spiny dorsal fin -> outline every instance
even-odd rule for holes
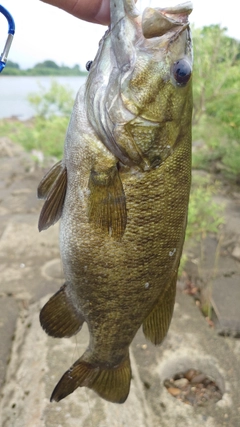
[[[57,293],[52,296],[42,309],[40,313],[40,322],[42,327],[48,335],[60,338],[65,337],[69,337],[77,333],[81,328],[84,322],[84,318],[78,313],[76,309],[71,302],[66,292],[66,284],[64,284]]]
[[[108,401],[116,403],[124,403],[128,396],[130,387],[131,375],[131,369],[129,355],[128,353],[126,357],[119,365],[113,368],[109,368],[101,366],[97,366],[96,361],[93,365],[91,362],[91,355],[87,358],[84,354],[80,359],[76,361],[72,367],[64,374],[54,389],[50,401],[59,401],[67,396],[75,390],[76,388],[84,386],[94,390],[99,396]]]
[[[67,187],[67,169],[64,167],[57,167],[56,169],[52,168],[41,182],[40,185],[40,195],[46,198],[45,202],[42,208],[39,219],[38,227],[40,231],[44,230],[48,228],[59,220],[61,216]]]
[[[177,275],[176,273],[166,289],[164,293],[161,297],[157,302],[152,311],[148,316],[143,323],[143,331],[146,338],[156,345],[160,344],[166,335],[169,328],[172,317],[175,300],[176,288]]]
[[[61,160],[52,167],[45,175],[40,182],[38,186],[37,193],[37,197],[40,199],[46,199],[50,191],[58,176],[62,171],[63,169],[62,160]]]
[[[123,236],[126,226],[127,221],[126,200],[122,184],[117,167],[116,165],[103,172],[91,171],[88,185],[90,192],[88,203],[88,209],[89,221],[93,223],[98,227],[99,227],[114,238],[119,240]]]

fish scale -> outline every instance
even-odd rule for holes
[[[177,274],[184,241],[191,176],[191,122],[192,106],[191,73],[192,65],[190,32],[187,17],[191,10],[191,3],[168,9],[148,9],[140,16],[133,0],[124,0],[117,3],[111,0],[111,25],[100,43],[99,50],[91,66],[86,84],[78,93],[67,132],[63,160],[53,167],[39,184],[38,195],[45,200],[39,219],[39,231],[45,229],[60,219],[60,246],[65,282],[61,289],[49,300],[40,312],[40,321],[44,330],[53,337],[71,336],[80,331],[83,323],[87,323],[90,337],[88,347],[85,352],[64,374],[53,391],[51,400],[59,401],[79,387],[89,387],[106,400],[122,404],[128,396],[131,378],[129,347],[138,329],[142,324],[145,337],[155,344],[160,344],[169,329],[175,298]]]

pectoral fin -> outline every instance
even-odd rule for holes
[[[81,328],[84,322],[84,318],[78,313],[76,309],[73,305],[67,293],[66,285],[63,285],[57,293],[52,296],[42,309],[40,313],[40,322],[42,327],[48,335],[55,337],[61,338],[65,337],[69,337],[77,333]]]
[[[59,220],[61,216],[66,192],[67,184],[67,172],[66,168],[62,164],[62,162],[59,162],[47,173],[40,183],[38,189],[38,198],[44,198],[45,202],[42,208],[39,219],[38,227],[40,231],[44,230],[48,228]]]
[[[88,186],[90,191],[88,203],[88,211],[89,221],[93,223],[97,226],[116,239],[120,239],[123,235],[125,230],[127,221],[126,200],[122,184],[116,164],[105,172],[97,172],[93,170],[91,171]]]
[[[58,176],[62,171],[63,169],[62,160],[61,160],[52,167],[45,175],[40,182],[38,186],[37,193],[37,197],[40,199],[46,199],[50,191]]]
[[[177,274],[175,274],[169,285],[157,303],[154,307],[152,311],[148,316],[143,323],[143,331],[146,338],[156,345],[160,344],[165,337],[169,328],[172,317],[175,300],[176,288]]]

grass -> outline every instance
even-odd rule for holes
[[[6,136],[14,142],[23,146],[25,150],[30,152],[33,150],[42,151],[45,157],[52,156],[58,159],[62,157],[64,141],[67,127],[70,118],[66,117],[52,116],[49,120],[41,117],[37,117],[27,122],[0,120],[0,136]]]

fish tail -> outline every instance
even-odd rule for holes
[[[131,370],[129,352],[126,358],[117,366],[113,368],[108,368],[96,365],[91,363],[91,356],[85,359],[89,361],[84,360],[85,355],[76,361],[68,371],[67,370],[56,386],[53,392],[50,401],[59,401],[67,396],[75,390],[76,388],[85,386],[95,391],[99,396],[108,401],[115,403],[124,403],[128,396],[130,387],[131,375]]]
[[[43,307],[40,313],[40,322],[42,327],[48,335],[60,338],[65,337],[69,337],[77,333],[81,328],[84,322],[84,319],[71,302],[71,301],[67,293],[67,286],[68,285],[64,284],[57,293],[55,293]]]

